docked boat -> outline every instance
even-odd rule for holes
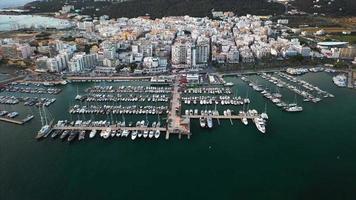
[[[147,130],[146,129],[143,133],[143,137],[146,138],[148,137],[148,133],[149,134]]]
[[[151,130],[150,129],[148,137],[151,138],[155,137],[154,136],[154,132],[155,131]]]
[[[154,136],[156,139],[160,137],[160,130],[156,130]]]
[[[69,142],[73,141],[78,134],[78,132],[76,131],[72,131],[69,136],[67,140]]]
[[[199,122],[200,122],[200,126],[203,128],[207,127],[206,126],[206,118],[204,117],[200,117]]]
[[[255,123],[256,127],[261,133],[265,133],[266,131],[265,124],[265,120],[260,117],[257,117],[253,119],[254,123]]]
[[[341,75],[338,75],[334,77],[333,76],[333,80],[334,84],[338,86],[339,87],[346,87],[347,85],[347,77],[343,74],[339,74]]]
[[[70,132],[67,130],[63,131],[63,132],[60,137],[61,140],[62,138],[62,140],[66,138],[64,137],[67,137]]]
[[[49,125],[44,125],[38,132],[36,138],[37,139],[39,139],[50,133],[51,129]]]
[[[82,130],[79,135],[78,139],[79,141],[85,139],[85,130]]]
[[[94,138],[97,132],[98,131],[94,129],[90,132],[89,137],[90,138]]]
[[[135,140],[138,134],[138,131],[136,130],[134,130],[131,135],[131,139],[134,140]]]
[[[208,116],[206,119],[208,128],[213,128],[213,120],[211,116]]]
[[[60,130],[57,130],[53,131],[53,132],[51,136],[52,139],[53,137],[53,139],[58,136],[61,132]]]

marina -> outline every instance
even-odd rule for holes
[[[47,88],[42,87],[38,87],[20,86],[8,85],[1,89],[0,91],[6,92],[17,93],[22,93],[39,94],[50,94],[55,95],[60,93],[62,89],[58,88],[49,87]]]

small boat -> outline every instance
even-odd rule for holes
[[[135,140],[138,134],[138,131],[136,130],[134,130],[131,135],[131,139],[134,140]]]
[[[149,138],[152,138],[154,136],[154,132],[155,131],[151,130],[149,132]]]
[[[78,139],[79,141],[85,139],[85,130],[82,130],[79,135]]]
[[[90,132],[89,137],[90,138],[94,138],[97,132],[98,131],[94,129]]]
[[[160,137],[160,130],[156,130],[154,136],[156,139]]]
[[[148,134],[148,131],[146,129],[143,133],[143,137],[146,138],[147,138]]]
[[[208,128],[212,128],[213,126],[213,120],[211,116],[209,116],[206,118],[207,122]]]
[[[68,136],[69,132],[70,131],[66,130],[61,134],[60,139],[64,140],[63,139],[67,136]]]
[[[200,117],[199,122],[200,122],[200,126],[203,128],[207,127],[206,126],[206,118],[202,117]]]
[[[69,136],[67,140],[69,142],[73,141],[78,134],[78,132],[76,131],[72,131]]]

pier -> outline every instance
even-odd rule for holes
[[[19,125],[22,125],[29,121],[33,118],[33,116],[29,116],[22,120],[18,120],[10,118],[4,117],[0,117],[0,121],[11,123]]]
[[[63,130],[81,131],[85,130],[86,131],[98,130],[103,131],[109,129],[113,130],[114,131],[120,131],[124,130],[133,131],[156,131],[158,130],[164,132],[166,131],[166,128],[162,127],[124,127],[113,125],[109,125],[111,126],[97,126],[99,127],[91,126],[54,126],[53,125],[52,130]]]
[[[247,115],[226,115],[228,116],[222,115],[184,115],[182,116],[183,118],[196,119],[207,117],[211,117],[213,119],[218,119],[216,120],[222,119],[231,120],[233,119],[240,120],[244,118],[253,120],[254,119],[260,117],[260,115],[251,115],[245,114]]]

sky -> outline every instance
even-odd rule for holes
[[[4,8],[16,6],[21,6],[29,2],[33,1],[35,0],[0,0],[0,8]]]

